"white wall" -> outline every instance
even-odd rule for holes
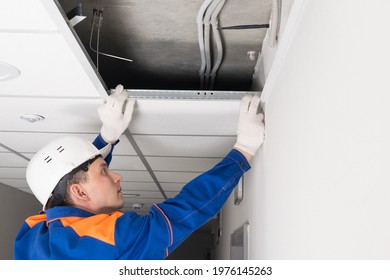
[[[234,205],[234,198],[232,194],[222,210],[222,235],[216,251],[216,259],[230,259],[230,235],[237,229],[247,222],[249,222],[250,228],[249,242],[250,244],[249,259],[257,259],[256,254],[260,235],[263,234],[262,221],[266,215],[266,210],[264,207],[263,201],[265,196],[264,192],[264,188],[261,187],[264,176],[263,177],[262,158],[262,150],[260,150],[254,159],[251,161],[252,169],[244,175],[244,200],[238,205]]]
[[[37,214],[43,208],[36,198],[32,195],[0,183],[0,213],[2,213],[2,223],[0,231],[0,260],[8,260],[13,259],[13,247],[15,238],[23,222],[28,216]]]
[[[222,243],[228,246],[227,240],[236,227],[247,220],[251,225],[251,259],[390,259],[390,174],[389,170],[390,150],[390,38],[388,34],[390,2],[383,0],[346,1],[333,0],[321,1],[295,0],[293,7],[265,86],[262,98],[265,105],[266,121],[266,138],[262,151],[253,160],[253,169],[247,176],[247,192],[245,209],[238,210],[230,202],[223,212],[224,219],[235,220],[230,224],[226,221]],[[225,250],[219,249],[219,258],[229,258]]]

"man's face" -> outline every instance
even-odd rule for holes
[[[87,192],[90,199],[90,205],[92,209],[96,214],[103,213],[110,213],[114,211],[118,210],[124,206],[124,202],[121,190],[121,186],[122,176],[114,172],[109,170],[107,165],[105,161],[100,156],[90,165],[87,173],[88,177],[87,182],[82,184]]]

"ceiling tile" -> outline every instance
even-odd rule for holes
[[[150,181],[148,182],[133,182],[127,181],[129,182],[122,182],[121,187],[122,185],[122,188],[127,190],[130,191],[135,191],[139,190],[146,191],[158,191],[158,188],[155,183]],[[183,183],[167,183],[161,182],[162,187],[166,193],[172,192],[176,192],[181,189],[184,185]]]
[[[130,126],[130,131],[135,134],[176,134],[199,135],[235,135],[236,128],[238,120],[239,106],[239,100],[183,100],[163,99],[164,95],[162,93],[162,99],[156,100],[146,100],[140,99],[137,103],[133,121]]]
[[[103,102],[100,98],[94,99],[69,99],[65,98],[61,99],[53,98],[13,98],[0,96],[0,119],[7,119],[7,122],[2,122],[0,129],[4,131],[46,132],[75,133],[81,132],[86,133],[98,133],[101,127],[101,123],[98,116],[97,109]],[[20,119],[22,115],[36,114],[45,117],[44,121],[30,122]]]
[[[123,170],[142,171],[146,171],[146,169],[139,157],[135,156],[131,156],[115,155],[109,166],[111,170],[116,170],[120,172]]]
[[[194,158],[172,157],[146,157],[147,160],[153,170],[158,171],[167,171],[171,170],[182,171],[189,171],[202,172],[207,170],[211,168],[219,162],[222,158]]]
[[[154,172],[156,176],[160,182],[165,182],[182,183],[186,183],[190,181],[202,173],[198,173],[192,172],[194,173],[184,172]]]
[[[70,97],[80,98],[81,97],[98,97],[100,96],[84,67],[86,67],[77,58],[62,35],[58,33],[42,33],[38,34],[22,33],[0,33],[0,61],[10,64],[19,69],[21,73],[18,78],[0,83],[0,96],[14,96],[18,95],[27,96]]]
[[[30,190],[26,180],[24,178],[14,179],[8,179],[0,178],[0,182],[2,182],[2,183],[12,187],[18,188],[26,192],[31,192],[31,190]]]
[[[70,135],[67,133],[50,133],[42,132],[44,133],[32,132],[28,133],[24,132],[8,132],[0,131],[0,143],[1,143],[10,148],[29,157],[30,157],[39,150],[46,144],[55,139],[59,137]],[[125,137],[121,135],[120,142],[114,149],[114,154],[125,155],[135,155],[135,151],[133,149],[131,145]],[[97,133],[87,134],[75,133],[72,135],[77,135],[86,139],[93,141],[97,135]]]
[[[202,136],[174,136],[168,135],[164,136],[140,135],[134,135],[134,138],[145,156],[176,156],[199,157],[223,157],[232,149],[237,137],[224,137]]]
[[[28,163],[28,161],[27,160],[12,153],[8,152],[0,152],[0,167],[26,167]]]
[[[123,177],[123,181],[142,182],[153,182],[153,180],[148,171],[124,171],[118,171],[118,173]],[[113,170],[111,171],[115,171],[117,170]]]
[[[51,141],[59,137],[64,136],[70,134],[52,133],[41,133],[37,132],[33,133],[21,132],[6,132],[0,131],[0,142],[6,146],[20,153],[35,153],[39,150],[45,145]],[[89,140],[92,141],[97,134],[80,134],[80,136],[84,137]]]
[[[25,168],[19,167],[0,167],[0,178],[3,178],[14,179],[21,178],[19,179],[25,178]]]
[[[40,1],[22,0],[12,0],[10,1],[2,1],[0,12],[0,30],[11,30],[15,31],[17,30],[40,31],[52,31],[56,30],[56,26]],[[16,17],[19,20],[15,20]]]

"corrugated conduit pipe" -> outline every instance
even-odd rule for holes
[[[211,22],[213,30],[213,34],[215,37],[215,41],[217,49],[217,57],[214,65],[210,74],[210,88],[213,89],[214,87],[214,83],[217,71],[218,71],[223,59],[223,48],[222,41],[219,29],[218,28],[218,17],[225,3],[225,0],[221,0],[211,16]]]
[[[209,89],[210,76],[212,65],[211,45],[210,41],[211,37],[211,26],[212,22],[211,21],[212,17],[217,10],[216,10],[221,1],[222,0],[214,0],[210,5],[207,10],[203,20],[204,30],[204,40],[205,50],[206,64],[204,76],[205,76],[205,85],[204,85],[206,89]],[[214,35],[213,33],[213,37],[214,39]]]
[[[200,8],[198,12],[197,19],[196,19],[198,30],[198,39],[200,51],[201,59],[201,66],[199,71],[200,83],[200,89],[204,89],[205,80],[204,82],[205,77],[206,61],[205,47],[204,38],[204,29],[203,20],[206,10],[210,4],[213,0],[208,0],[204,1]]]
[[[269,45],[272,49],[276,46],[278,38],[279,26],[280,26],[281,6],[281,0],[272,0],[271,13],[271,21],[269,35]]]

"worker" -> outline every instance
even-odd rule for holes
[[[102,125],[100,133],[93,143],[76,136],[61,137],[49,143],[34,155],[27,167],[26,178],[33,193],[43,206],[43,210],[39,214],[26,218],[15,240],[14,259],[155,259],[164,259],[193,232],[215,216],[219,212],[244,173],[250,169],[249,161],[263,143],[264,135],[263,114],[258,112],[260,99],[257,95],[245,95],[241,101],[237,132],[237,140],[233,148],[222,161],[208,171],[200,175],[185,185],[177,195],[151,207],[147,215],[141,216],[133,212],[121,212],[124,202],[121,186],[122,176],[109,169],[113,148],[131,121],[135,100],[127,100],[127,92],[119,85],[98,110]]]

